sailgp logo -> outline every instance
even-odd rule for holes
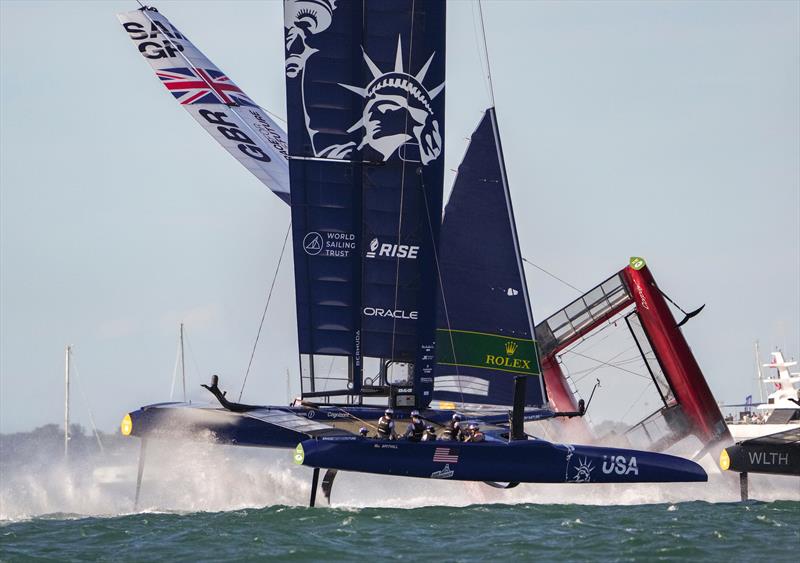
[[[383,257],[405,259],[417,259],[419,250],[419,246],[415,245],[380,243],[379,238],[373,238],[370,244],[369,249],[366,253],[367,258]]]

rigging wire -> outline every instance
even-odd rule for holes
[[[490,98],[492,107],[495,107],[495,100],[492,81],[489,57],[488,48],[486,37],[484,19],[481,0],[477,0],[477,4],[480,17],[481,30],[481,34],[483,42],[486,67],[486,71],[488,82]]]
[[[188,337],[188,332],[184,329],[184,340],[187,347],[189,348],[190,356],[195,367],[196,373],[199,377],[202,372],[197,361],[197,358],[190,341]],[[187,402],[191,403],[191,399]]]
[[[180,342],[178,342],[176,352],[175,362],[174,364],[171,384],[170,389],[170,401],[173,401],[175,385],[177,378],[177,374],[179,363],[181,360]]]
[[[439,284],[445,318],[447,326],[451,349],[453,356],[453,364],[455,368],[459,393],[461,397],[461,404],[464,404],[463,390],[459,370],[459,366],[456,353],[448,309],[444,289],[437,248],[433,236],[433,229],[427,197],[427,191],[422,174],[420,172],[419,176],[422,189],[423,202],[425,202],[426,216],[428,223],[429,230],[432,240],[433,255],[437,272],[437,277]]]
[[[571,353],[589,360],[596,362],[600,364],[620,370],[631,374],[644,379],[650,379],[649,377],[638,373],[634,371],[623,368],[618,365],[603,361],[580,353],[574,350],[570,350],[564,353]],[[616,355],[611,358],[612,359],[632,349],[632,347]]]
[[[266,303],[263,312],[248,364],[239,395],[238,401],[241,401],[243,393],[252,365],[254,357],[260,337],[269,305],[285,251],[288,239],[291,232],[291,220],[288,225],[281,250],[277,264],[269,290]]]
[[[522,260],[532,266],[536,268],[560,282],[576,291],[581,294],[585,292],[559,277],[540,266],[523,257]]]
[[[80,377],[74,357],[74,354],[71,346],[69,349],[69,355],[74,375],[73,379],[74,381],[75,387],[77,387],[83,403],[87,411],[92,429],[100,450],[102,454],[106,454],[95,422],[94,417],[88,401],[82,387],[79,382]]]
[[[405,186],[406,166],[404,162],[401,168],[400,198],[399,205],[399,211],[397,235],[397,244],[401,244],[402,231],[404,214],[404,204]],[[411,74],[411,64],[414,42],[414,27],[412,22],[411,28],[409,44],[405,70]],[[397,309],[399,290],[400,257],[398,256],[396,260],[394,303],[394,309]],[[391,353],[391,361],[394,363],[397,320],[396,317],[393,317],[392,330]],[[406,111],[405,116],[404,131],[408,131],[409,127],[409,113]],[[413,1],[411,11],[411,21],[414,22],[416,1]],[[407,109],[409,106],[410,90],[406,90],[406,97],[405,101]],[[400,37],[398,37],[398,51],[401,46]],[[396,54],[402,56],[401,51]],[[363,378],[363,368],[362,370],[362,380]]]

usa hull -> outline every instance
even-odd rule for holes
[[[452,479],[452,480],[542,483],[619,483],[707,481],[707,474],[698,464],[675,456],[634,450],[550,443],[542,440],[530,440],[517,442],[491,441],[475,444],[442,441],[423,443],[330,437],[303,441],[296,449],[295,459],[297,463],[315,467],[411,477]]]

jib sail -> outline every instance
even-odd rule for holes
[[[440,243],[440,263],[442,288],[437,327],[437,362],[434,399],[442,403],[485,405],[512,405],[514,376],[528,376],[526,405],[542,406],[546,401],[536,342],[534,338],[532,313],[523,268],[494,108],[490,108],[473,134],[466,154],[459,168],[455,184],[446,208]]]
[[[207,58],[166,18],[152,8],[143,8],[132,12],[118,14],[118,18],[131,39],[164,85],[181,105],[198,121],[209,134],[245,167],[285,202],[289,202],[289,177],[286,135],[267,113],[248,96],[223,72]]]
[[[285,34],[292,219],[299,339],[305,396],[360,394],[363,388],[385,388],[396,366],[404,367],[419,406],[430,402],[433,383],[436,284],[434,254],[440,224],[443,174],[445,45],[445,5],[443,1],[287,0],[285,4]],[[328,356],[347,360],[348,383],[345,390],[325,388],[315,357]]]

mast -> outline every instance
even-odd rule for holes
[[[763,384],[762,379],[763,375],[762,373],[760,361],[759,343],[757,340],[755,343],[755,356],[757,372],[757,385],[759,393],[759,402],[762,403],[764,402],[763,393]]]
[[[186,383],[185,372],[184,349],[184,324],[180,322],[180,347],[181,369],[182,381],[183,397],[183,401],[186,402]]]
[[[69,424],[70,416],[69,409],[70,403],[69,399],[70,385],[70,360],[71,346],[67,345],[65,349],[65,400],[64,423],[64,453],[65,459],[68,459],[68,450],[70,437],[69,430]]]

